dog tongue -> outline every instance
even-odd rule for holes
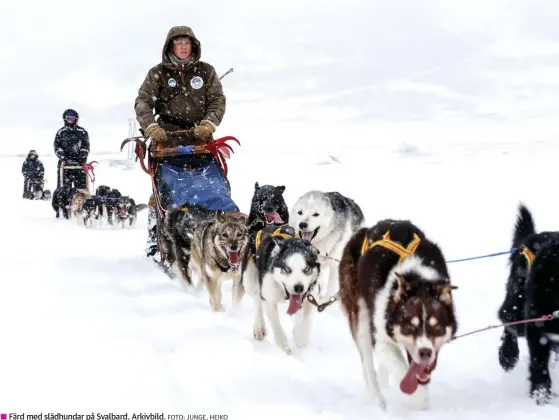
[[[407,394],[412,394],[416,391],[419,384],[417,376],[422,374],[427,366],[425,365],[418,364],[412,361],[407,372],[405,376],[400,383],[400,387],[401,391]]]
[[[277,212],[272,212],[274,213],[268,213],[266,214],[266,218],[269,223],[279,224],[283,224],[285,223],[281,217]]]
[[[301,238],[310,242],[312,239],[314,232],[310,231],[311,232],[302,232],[301,237],[303,237]]]
[[[233,264],[238,264],[239,262],[239,253],[237,252],[229,251],[228,254],[228,258],[230,263]]]
[[[287,314],[292,315],[296,313],[301,307],[303,302],[303,295],[301,294],[297,295],[294,294],[290,295],[289,304],[287,311]]]

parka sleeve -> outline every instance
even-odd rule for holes
[[[160,92],[160,85],[159,80],[161,76],[157,66],[151,69],[150,69],[138,91],[138,95],[136,98],[134,107],[137,120],[139,123],[141,128],[144,130],[151,124],[155,123],[154,113],[153,111]]]
[[[226,108],[226,99],[221,82],[213,66],[208,65],[207,78],[207,86],[206,90],[207,100],[207,107],[204,119],[210,121],[217,126],[220,124],[224,116]]]
[[[90,152],[90,143],[89,136],[88,132],[84,129],[81,146],[80,152],[86,152],[88,155]]]
[[[55,154],[59,159],[63,159],[66,153],[66,150],[64,150],[63,145],[63,138],[62,129],[61,129],[56,133],[53,147],[54,145],[54,150]]]

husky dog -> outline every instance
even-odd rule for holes
[[[509,261],[510,267],[505,298],[498,312],[498,317],[503,323],[516,322],[551,314],[559,309],[559,285],[556,281],[559,263],[559,231],[545,231],[537,233],[531,212],[521,203],[514,231],[512,245],[516,252],[512,254]],[[550,356],[552,352],[559,353],[559,319],[546,322],[535,322],[510,326],[504,329],[499,350],[499,363],[506,372],[513,369],[518,361],[519,355],[518,337],[525,337],[527,342],[530,355],[529,373],[530,394],[537,404],[546,404],[551,402],[551,379],[549,371]]]
[[[127,220],[129,225],[131,227],[135,225],[137,218],[137,213],[142,210],[147,208],[147,204],[140,204],[136,205],[134,200],[127,196],[120,196],[117,201],[115,206],[116,210],[117,223],[119,221],[124,229]]]
[[[365,224],[365,219],[361,208],[351,199],[337,192],[309,191],[298,199],[290,211],[290,224],[302,239],[306,239],[318,248],[321,255],[327,256],[336,260],[340,260],[344,246],[354,232]],[[321,283],[321,292],[326,292],[320,299],[326,301],[338,291],[338,277],[337,266],[324,267]]]
[[[117,206],[122,195],[118,189],[112,189],[107,191],[104,197],[101,198],[102,203],[101,208],[101,212],[102,216],[106,216],[107,221],[109,225],[114,225],[115,221],[118,221],[118,214],[119,210]]]
[[[247,224],[249,228],[249,233],[254,233],[270,225],[280,226],[288,223],[289,219],[289,212],[283,196],[285,190],[285,186],[279,186],[265,185],[261,186],[256,182]]]
[[[56,218],[60,218],[60,211],[62,211],[64,219],[70,219],[71,214],[70,210],[73,196],[77,190],[69,185],[64,185],[54,190],[52,197],[52,206],[56,214]]]
[[[107,195],[107,193],[111,191],[111,189],[109,186],[105,185],[101,185],[96,189],[95,194],[97,196],[103,198]]]
[[[253,298],[254,316],[253,333],[256,340],[262,340],[267,333],[264,316],[264,311],[269,319],[276,345],[283,349],[287,354],[291,354],[286,335],[279,318],[278,303],[288,301],[287,315],[295,315],[295,325],[293,331],[294,342],[297,347],[303,347],[307,345],[314,316],[316,310],[307,299],[308,295],[313,292],[317,284],[320,273],[320,264],[318,260],[318,249],[305,240],[296,237],[295,231],[288,225],[273,231],[269,229],[262,230],[257,238],[254,262],[248,265],[244,271],[242,279],[244,291]]]
[[[208,210],[205,206],[199,205],[180,208],[172,208],[167,210],[161,223],[161,234],[159,239],[161,259],[166,268],[172,270],[179,275],[188,287],[192,287],[193,283],[189,267],[193,239],[196,226],[202,219],[216,218],[217,212]]]
[[[78,189],[73,196],[71,202],[71,215],[75,220],[79,221],[82,214],[83,208],[86,198],[90,196],[89,192],[85,189]]]
[[[410,396],[410,403],[418,408],[424,409],[428,407],[428,388],[431,372],[435,369],[439,350],[456,334],[457,324],[451,290],[457,288],[450,283],[445,259],[439,247],[425,237],[424,233],[408,221],[382,220],[370,229],[362,228],[355,233],[345,247],[339,268],[340,278],[340,300],[347,317],[351,334],[360,353],[363,373],[369,393],[382,408],[386,407],[386,400],[380,391],[373,359],[373,353],[378,357],[381,364],[385,365],[393,378],[401,381],[400,389]]]
[[[189,269],[195,269],[198,273],[210,296],[210,303],[213,311],[223,311],[221,287],[224,276],[229,276],[234,280],[233,291],[233,309],[237,308],[241,301],[244,293],[241,282],[241,266],[247,247],[248,238],[247,215],[237,212],[225,212],[219,211],[215,217],[204,219],[196,224],[192,241],[192,248]]]
[[[98,196],[93,195],[86,198],[83,205],[82,213],[84,226],[89,227],[93,227],[94,221],[97,225],[101,219],[102,211],[102,201]]]

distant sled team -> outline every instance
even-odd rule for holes
[[[77,189],[68,185],[64,185],[54,190],[52,198],[52,206],[58,219],[62,213],[63,218],[76,220],[79,224],[88,227],[100,226],[105,221],[108,225],[119,225],[122,227],[132,227],[136,224],[138,212],[147,208],[147,204],[136,204],[134,200],[128,196],[124,196],[116,189],[112,189],[106,185],[102,185],[97,188],[95,194],[91,195],[87,189]]]

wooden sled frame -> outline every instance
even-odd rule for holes
[[[87,171],[80,165],[69,165],[67,166],[62,163],[59,170],[60,184],[58,187],[64,185],[64,171],[67,170],[73,170],[78,169],[82,171],[84,173],[86,181],[86,188],[90,195],[92,194],[91,188],[90,185],[90,180]]]

